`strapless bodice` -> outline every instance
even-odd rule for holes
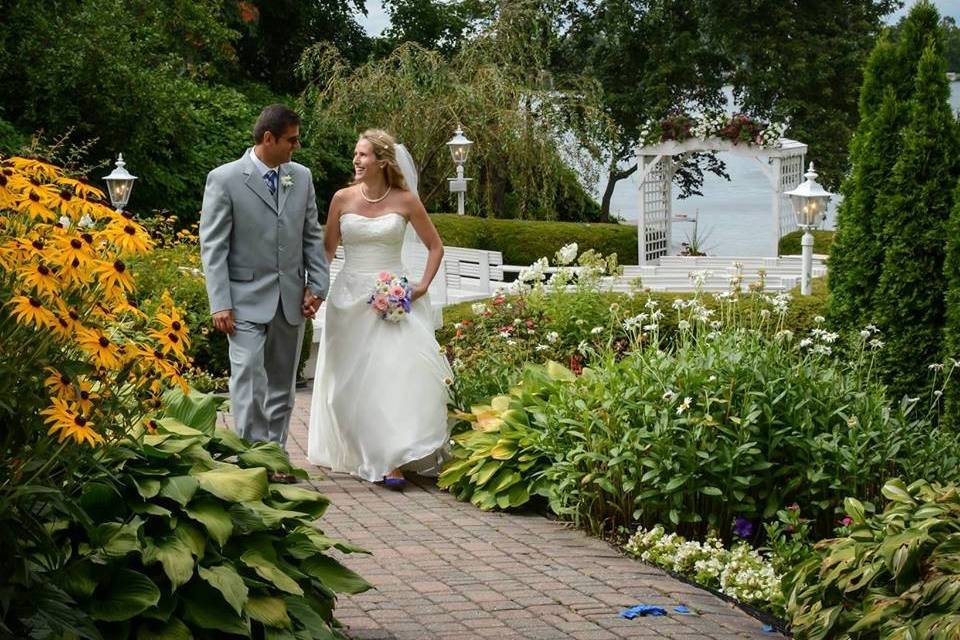
[[[343,269],[353,272],[366,272],[402,269],[401,255],[406,225],[406,219],[398,213],[389,213],[374,217],[367,217],[352,213],[343,213],[340,217],[340,230],[345,259]]]

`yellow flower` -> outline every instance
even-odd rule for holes
[[[32,288],[39,294],[52,298],[57,296],[61,290],[56,276],[48,266],[41,264],[31,264],[21,269],[20,272],[21,282],[26,286]]]
[[[173,353],[179,359],[184,360],[185,354],[184,350],[185,346],[177,333],[160,330],[151,330],[149,334],[160,343],[160,349],[164,354]]]
[[[134,221],[115,215],[105,229],[101,232],[101,236],[116,247],[122,255],[141,254],[147,253],[152,246],[152,242],[143,227]]]
[[[38,220],[53,221],[57,220],[57,215],[44,203],[44,199],[39,189],[31,186],[23,197],[19,201],[15,207],[18,211]]]
[[[161,378],[171,378],[177,375],[178,373],[176,364],[162,351],[150,348],[149,346],[137,344],[132,346],[132,352],[134,353],[138,368],[142,375],[156,374]]]
[[[123,364],[120,349],[99,330],[86,328],[77,328],[77,341],[83,349],[90,357],[95,366],[107,369],[119,369]]]
[[[38,328],[51,327],[57,322],[52,312],[45,308],[40,300],[34,297],[30,297],[23,295],[19,295],[14,297],[7,303],[13,307],[12,312],[18,322],[25,325],[33,325]]]
[[[85,233],[80,235],[69,233],[64,233],[55,239],[54,244],[56,253],[54,259],[61,265],[75,264],[75,268],[84,269],[93,264],[96,259],[95,253],[92,248],[93,238],[90,234]]]
[[[121,260],[118,259],[112,262],[106,261],[100,261],[94,269],[105,292],[108,296],[123,300],[127,299],[125,293],[134,291],[134,282],[132,277],[126,266]]]
[[[64,400],[73,398],[76,393],[72,385],[73,381],[68,375],[58,371],[50,366],[45,369],[49,376],[43,381],[50,394],[55,397]]]
[[[174,306],[174,302],[167,291],[164,291],[162,298],[163,305],[167,309],[158,311],[156,315],[156,321],[161,325],[163,333],[167,334],[167,340],[175,342],[179,341],[187,349],[190,345],[189,332],[178,309]],[[176,336],[177,340],[173,340],[170,335]]]
[[[74,400],[76,405],[83,415],[92,415],[93,411],[94,402],[100,399],[99,395],[94,393],[92,383],[86,380],[80,380],[78,383],[78,388],[74,390],[75,392]]]
[[[61,186],[67,188],[72,189],[75,195],[86,200],[93,199],[94,201],[103,200],[104,196],[102,191],[82,181],[67,177],[59,177],[56,182]]]
[[[86,418],[82,414],[77,408],[58,398],[53,398],[51,407],[40,411],[42,415],[47,416],[45,423],[51,425],[48,432],[49,436],[59,431],[58,441],[62,442],[69,437],[73,438],[78,445],[87,442],[91,447],[104,441],[102,436],[94,430],[94,424]]]

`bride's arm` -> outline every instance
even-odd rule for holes
[[[324,247],[328,265],[332,263],[337,249],[340,243],[341,237],[340,227],[341,201],[343,197],[341,191],[337,191],[331,199],[328,211],[324,233]]]
[[[438,271],[444,254],[444,248],[440,237],[432,221],[418,198],[412,194],[408,193],[409,201],[410,221],[420,239],[428,250],[428,256],[422,279],[414,289],[413,296],[414,300],[425,294]]]

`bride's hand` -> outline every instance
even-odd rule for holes
[[[415,301],[427,293],[427,288],[419,284],[414,287],[411,296],[411,301]]]

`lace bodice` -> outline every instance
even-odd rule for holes
[[[341,243],[344,249],[344,270],[355,272],[365,272],[398,269],[402,269],[401,254],[406,226],[406,219],[398,213],[389,213],[374,217],[367,217],[351,213],[343,213],[340,218]]]

